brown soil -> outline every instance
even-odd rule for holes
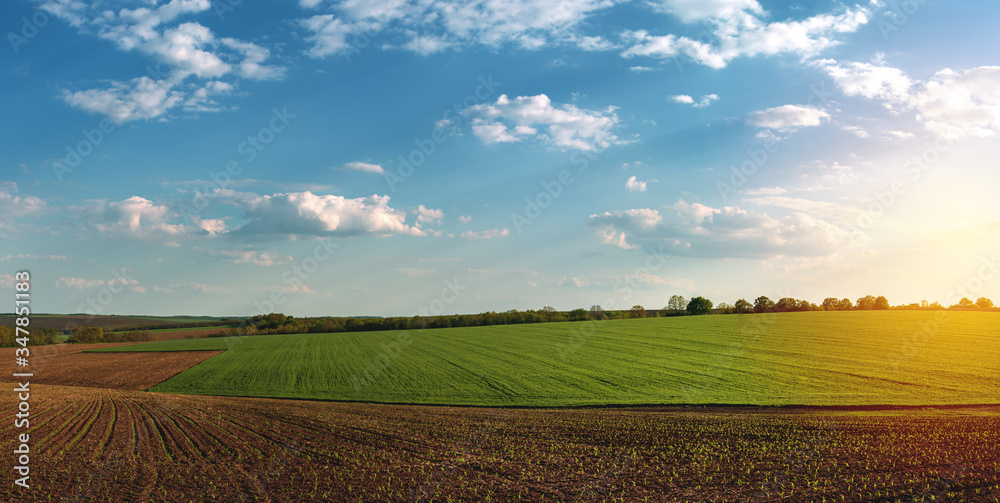
[[[16,380],[11,374],[25,372],[35,374],[29,379],[32,384],[42,384],[136,390],[147,389],[223,351],[200,351],[137,353],[82,353],[86,350],[113,346],[139,344],[135,343],[105,344],[64,344],[29,347],[29,367],[19,367],[15,362],[15,348],[0,348],[0,362],[6,363],[12,371],[3,373],[5,381]]]
[[[225,329],[221,327],[215,327],[202,330],[188,330],[172,332],[154,332],[150,334],[158,341],[171,340],[189,338],[202,338],[211,335],[216,334]]]
[[[997,501],[1000,496],[1000,407],[876,412],[716,408],[544,410],[400,406],[180,395],[31,384],[31,489],[25,491],[9,483],[0,486],[0,501],[42,501],[52,494],[60,501],[516,501],[876,501]],[[15,399],[0,402],[0,452],[13,451]],[[12,456],[1,457],[0,468],[10,475]]]

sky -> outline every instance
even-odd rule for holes
[[[141,1],[17,0],[0,5],[3,32],[0,143],[0,287],[13,289],[15,271],[31,271],[33,312],[59,313],[244,316],[273,311],[299,316],[448,314],[533,309],[664,307],[671,295],[704,296],[718,304],[761,295],[811,300],[885,294],[893,305],[929,300],[949,305],[963,297],[1000,299],[1000,169],[999,3],[927,0],[781,3],[761,0],[535,1],[459,0]]]

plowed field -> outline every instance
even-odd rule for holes
[[[551,501],[678,501],[924,501],[996,501],[1000,494],[1000,407],[866,412],[806,409],[702,408],[537,410],[401,406],[159,394],[147,392],[31,385],[32,488],[25,493],[7,483],[0,491],[1,501],[421,501],[434,500]],[[0,412],[0,451],[12,453],[14,407],[6,404]],[[0,469],[10,474],[11,455],[4,455]]]
[[[123,344],[60,344],[56,345],[30,347],[30,366],[20,367],[15,365],[15,348],[0,348],[0,361],[9,363],[9,371],[3,373],[3,380],[10,381],[13,372],[28,372],[36,374],[29,380],[34,384],[43,384],[140,390],[149,388],[221,352],[217,351],[206,351],[163,353],[82,353],[90,349],[118,346]]]

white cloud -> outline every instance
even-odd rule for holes
[[[602,111],[583,109],[571,104],[555,106],[546,95],[520,96],[513,100],[502,94],[495,103],[474,105],[461,111],[464,116],[472,118],[472,131],[486,143],[505,142],[515,142],[530,137],[537,137],[554,146],[582,150],[593,150],[623,143],[613,131],[620,123],[613,106]]]
[[[226,231],[226,223],[225,219],[203,219],[196,215],[190,215],[189,217],[194,227],[203,231],[212,236],[225,233]]]
[[[240,76],[254,80],[276,80],[284,77],[286,69],[285,67],[269,65],[263,65],[262,63],[270,58],[270,51],[256,44],[242,41],[231,38],[225,38],[221,40],[222,44],[235,50],[242,54],[243,60],[237,64],[236,69]]]
[[[748,13],[762,14],[763,10],[756,0],[661,0],[649,2],[656,10],[674,15],[687,24],[708,19],[727,19]]]
[[[632,66],[629,68],[631,71],[639,73],[653,71],[655,70],[655,68],[644,66],[636,65],[638,66]]]
[[[938,72],[922,86],[921,91],[914,96],[911,101],[926,129],[944,138],[957,139],[965,136],[982,137],[993,137],[1000,133],[1000,66],[982,66],[961,72],[945,69]]]
[[[796,213],[780,219],[734,207],[713,208],[697,203],[689,204],[682,200],[675,205],[676,215],[672,221],[665,221],[657,210],[642,209],[608,212],[589,216],[588,226],[596,228],[603,243],[626,248],[626,235],[637,242],[629,248],[664,246],[674,254],[702,257],[749,257],[764,258],[778,256],[826,256],[852,243],[847,231],[826,221],[801,213]]]
[[[676,103],[685,104],[689,104],[696,108],[702,108],[708,106],[714,101],[718,100],[719,96],[715,94],[707,94],[702,96],[697,102],[690,95],[678,95],[670,96],[669,98]]]
[[[22,196],[18,195],[17,183],[0,181],[0,229],[6,228],[14,224],[15,220],[25,216],[36,216],[44,210],[46,206],[45,202],[41,199],[33,196]]]
[[[612,49],[616,47],[616,44],[599,36],[582,36],[576,42],[578,47],[586,51],[603,51]]]
[[[152,238],[172,238],[180,236],[189,230],[183,224],[173,224],[169,222],[171,216],[169,208],[165,205],[156,204],[140,196],[133,196],[127,199],[108,203],[104,201],[91,201],[90,205],[81,209],[80,214],[85,219],[83,228],[108,236],[120,236],[139,239]]]
[[[637,191],[641,192],[645,192],[647,188],[647,181],[638,181],[636,176],[631,176],[626,182],[625,186],[627,190],[633,192]]]
[[[104,89],[93,89],[73,92],[64,91],[62,97],[68,104],[85,111],[102,114],[118,124],[137,120],[157,118],[184,101],[184,93],[174,89],[175,82],[166,80],[154,80],[145,76],[126,82],[113,82],[111,87]]]
[[[468,240],[476,240],[489,239],[497,237],[508,236],[509,234],[509,230],[505,228],[501,229],[495,229],[475,232],[473,231],[462,232],[461,237]]]
[[[382,44],[382,49],[402,49],[426,55],[452,48],[480,45],[495,48],[507,45],[533,50],[556,44],[574,45],[585,50],[605,50],[614,47],[613,43],[599,37],[579,35],[577,29],[591,12],[613,6],[614,0],[583,0],[571,2],[540,2],[532,0],[490,1],[445,0],[434,2],[419,0],[388,0],[374,1],[347,0],[328,3],[333,13],[323,13],[299,21],[309,33],[306,38],[311,45],[306,54],[316,58],[353,52],[352,45],[356,39],[369,41],[377,35],[394,42]],[[319,0],[305,0],[303,7],[313,9],[319,5]]]
[[[417,225],[426,224],[439,224],[444,217],[444,212],[440,209],[430,209],[421,204],[415,211],[417,214]]]
[[[781,132],[790,131],[800,127],[810,127],[820,125],[823,119],[829,118],[829,114],[822,110],[806,106],[792,105],[785,105],[751,113],[747,119],[747,123],[756,127],[769,129]]]
[[[352,199],[331,195],[317,195],[307,191],[294,193],[281,193],[272,195],[256,196],[239,201],[244,208],[249,222],[234,232],[253,235],[353,235],[370,234],[381,235],[400,234],[423,235],[423,230],[405,224],[405,212],[388,207],[389,197],[376,195]]]
[[[467,223],[471,221],[472,219],[471,215],[463,215],[459,217],[460,222],[465,223]]]
[[[625,232],[617,233],[612,229],[608,229],[600,233],[602,243],[614,246],[624,250],[631,250],[637,247],[627,243]]]
[[[895,112],[906,110],[916,111],[916,119],[921,122],[927,130],[943,138],[954,140],[967,136],[980,137],[992,137],[1000,133],[1000,66],[984,66],[958,71],[947,68],[939,71],[926,81],[913,81],[899,69],[888,66],[854,62],[841,63],[831,60],[823,60],[818,64],[827,71],[845,94],[880,101],[884,107]],[[896,132],[887,134],[889,139],[912,139],[911,133]]]
[[[299,24],[312,33],[305,39],[313,45],[305,53],[311,57],[320,58],[346,51],[352,45],[347,41],[348,37],[365,30],[363,26],[349,24],[331,14],[323,14],[300,20]]]
[[[714,68],[722,68],[735,58],[786,53],[797,54],[805,57],[814,55],[825,49],[840,44],[835,35],[855,31],[869,20],[869,11],[864,8],[846,9],[840,14],[822,14],[801,20],[766,23],[761,19],[766,14],[756,1],[726,0],[699,1],[695,0],[666,0],[652,4],[658,10],[675,15],[684,23],[708,23],[712,37],[698,40],[672,34],[653,36],[644,30],[626,31],[621,36],[630,45],[621,55],[627,58],[641,56],[664,58],[687,57],[699,64]]]
[[[69,22],[83,34],[97,33],[99,37],[115,44],[123,51],[136,51],[148,55],[158,63],[147,67],[149,75],[126,80],[112,80],[106,89],[62,90],[62,97],[69,105],[91,112],[104,114],[117,123],[161,117],[174,107],[182,104],[188,112],[219,111],[220,107],[210,99],[210,95],[227,93],[233,89],[233,83],[220,81],[222,77],[233,76],[257,80],[280,79],[284,76],[285,67],[264,64],[271,56],[270,51],[256,44],[232,38],[217,39],[210,29],[196,22],[176,22],[180,16],[202,13],[212,8],[209,0],[173,0],[165,4],[114,11],[98,4],[57,0],[49,0],[41,8]]]
[[[343,165],[343,169],[368,173],[379,174],[384,174],[384,169],[380,165],[362,162],[351,162]]]
[[[862,96],[866,98],[886,100],[890,103],[904,103],[908,101],[913,82],[900,69],[884,66],[879,66],[868,63],[850,62],[840,66],[830,60],[824,60],[820,63],[835,82],[847,96]]]

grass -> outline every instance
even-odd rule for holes
[[[263,336],[165,341],[96,351],[229,350],[153,387],[152,391],[198,394],[463,405],[556,406],[655,404],[854,405],[924,405],[1000,403],[1000,315],[994,313],[903,311],[827,312],[658,318],[652,319],[461,328],[417,331]]]

